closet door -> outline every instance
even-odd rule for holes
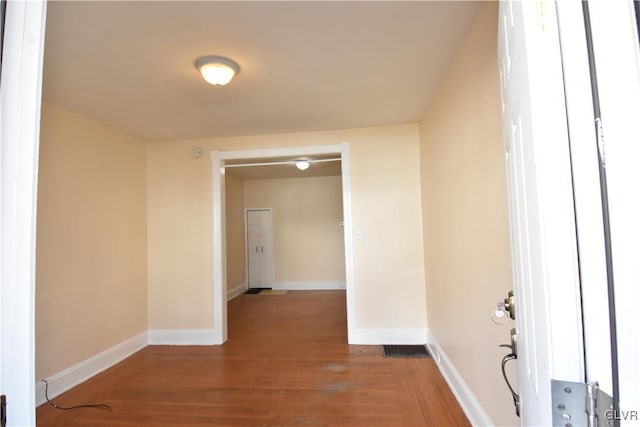
[[[249,288],[271,287],[272,281],[273,261],[272,246],[272,228],[271,211],[267,209],[262,209],[258,210],[246,210],[247,236],[247,242],[248,284]]]

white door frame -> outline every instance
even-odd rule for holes
[[[355,326],[355,303],[352,227],[351,204],[350,159],[350,146],[348,142],[339,144],[296,147],[233,151],[211,151],[213,190],[213,258],[214,322],[214,344],[221,344],[227,341],[227,302],[225,285],[226,281],[226,232],[224,208],[225,191],[224,163],[228,160],[307,156],[336,154],[341,156],[345,257],[348,343],[352,343]]]
[[[247,280],[246,281],[246,288],[250,289],[249,278],[249,258],[248,235],[248,211],[270,211],[271,227],[271,236],[269,242],[270,260],[268,283],[272,286],[275,280],[274,273],[275,269],[273,235],[273,212],[272,208],[244,208],[244,219],[245,241],[245,272]]]
[[[602,130],[601,149],[605,162],[611,244],[611,263],[614,293],[616,326],[619,405],[615,413],[610,413],[611,417],[620,421],[622,426],[637,426],[640,419],[640,371],[637,364],[640,359],[640,311],[637,306],[640,295],[640,221],[640,195],[638,188],[640,181],[640,155],[638,119],[640,115],[640,50],[635,12],[631,0],[610,2],[590,1],[589,8]],[[587,364],[591,369],[589,357],[599,350],[595,349],[587,355]]]
[[[594,122],[594,114],[586,34],[581,2],[558,2],[557,7],[562,58],[568,129],[570,134],[571,166],[572,170],[580,264],[585,350],[587,363],[585,376],[593,378],[597,377],[601,388],[608,394],[612,395],[611,364],[611,354],[608,350],[610,341],[606,262],[600,179],[598,171],[597,145]],[[595,371],[600,373],[595,376],[589,374]]]
[[[35,245],[37,182],[42,78],[46,5],[45,1],[12,2],[7,3],[7,9],[0,95],[0,162],[1,238],[0,277],[0,393],[7,395],[8,405],[7,422],[9,426],[35,426]]]

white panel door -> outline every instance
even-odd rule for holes
[[[248,274],[248,282],[249,288],[256,287],[260,287],[261,275],[260,252],[259,254],[260,240],[260,222],[259,211],[247,211],[246,215],[247,229],[247,252]]]
[[[273,263],[272,225],[271,210],[265,209],[258,210],[246,210],[247,237],[247,258],[248,284],[249,288],[272,287]]]
[[[579,381],[583,378],[582,331],[578,268],[571,174],[559,40],[554,1],[539,0],[528,2],[501,2],[499,13],[499,38],[498,51],[502,94],[503,136],[507,174],[514,293],[516,301],[517,365],[522,425],[552,425],[551,378],[560,378],[570,381]]]

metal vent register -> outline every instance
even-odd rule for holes
[[[383,345],[384,353],[384,357],[406,358],[410,358],[431,357],[428,351],[424,345]]]

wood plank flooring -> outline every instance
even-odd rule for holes
[[[346,344],[346,322],[345,293],[341,291],[294,291],[282,296],[241,295],[228,303],[229,341],[221,346],[149,346],[108,370],[53,400],[61,406],[103,402],[112,406],[112,410],[90,409],[59,411],[45,404],[37,408],[37,425],[43,427],[70,426],[96,427],[105,426],[302,426],[469,426],[467,420],[431,358],[383,358],[380,346],[350,346]]]

